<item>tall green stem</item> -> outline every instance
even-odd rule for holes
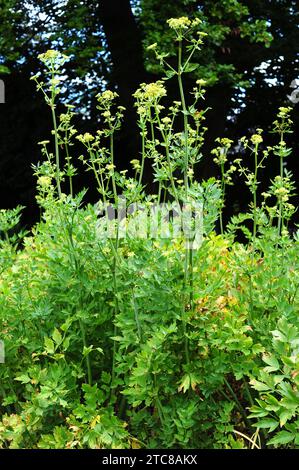
[[[113,134],[111,131],[110,138],[110,150],[111,162],[113,166],[114,164],[114,143]],[[115,178],[115,172],[113,167],[112,174],[112,183],[114,198],[115,204],[117,201],[117,192]]]
[[[179,200],[177,195],[177,191],[174,180],[173,175],[171,162],[170,157],[169,145],[169,141],[168,137],[163,130],[162,124],[159,116],[159,112],[157,108],[155,108],[156,116],[160,130],[161,130],[162,137],[164,141],[165,146],[165,150],[167,162],[169,169],[169,176],[172,189],[173,193],[173,196],[178,204],[179,204]]]
[[[66,160],[68,164],[68,168],[70,171],[70,168],[71,158],[69,154],[68,143],[68,136],[66,131],[65,142],[66,156]],[[72,198],[73,196],[73,190],[72,177],[70,173],[69,175],[69,184],[70,194]]]
[[[181,101],[182,105],[184,129],[184,181],[186,201],[188,198],[188,173],[189,157],[188,134],[188,113],[185,98],[183,84],[182,79],[182,75],[184,71],[182,63],[182,40],[179,40],[178,55],[178,81]],[[190,248],[186,246],[185,253],[184,274],[183,291],[183,295],[184,299],[183,304],[183,315],[185,318],[186,298],[185,292],[187,288],[188,282],[190,280],[190,294],[189,298],[190,302],[190,309],[193,304],[193,292],[192,288],[193,278],[193,263],[190,264],[191,259],[190,252]],[[190,361],[189,346],[187,326],[186,322],[184,317],[183,320],[183,327],[185,339],[185,351],[186,361],[189,365]]]
[[[70,224],[66,223],[68,238],[70,246],[70,254],[73,259],[75,272],[78,279],[80,267],[77,257],[76,252],[73,236],[73,223],[74,216],[73,216]],[[86,354],[85,361],[87,370],[87,374],[88,384],[92,386],[92,375],[91,364],[89,354]],[[82,341],[84,348],[87,348],[86,334],[85,327],[83,321],[79,317],[79,325],[81,333]],[[79,304],[79,308],[83,311],[83,300],[80,292]]]
[[[92,384],[92,378],[91,365],[89,355],[88,353],[85,358],[86,365],[87,369],[87,373],[88,383],[91,387]],[[81,332],[82,340],[84,348],[87,348],[86,335],[85,328],[82,320],[80,318],[79,323]]]
[[[283,207],[282,200],[280,200],[279,204],[279,208],[278,227],[278,237],[279,235],[280,237],[283,224]],[[280,176],[282,180],[284,172],[283,158],[282,154],[280,154]],[[283,142],[284,138],[284,134],[285,133],[281,132],[280,139],[280,144]]]
[[[60,172],[60,160],[59,149],[58,140],[57,127],[57,123],[55,109],[54,99],[53,97],[51,106],[53,125],[54,129],[55,149],[56,177],[56,181],[58,193],[59,198],[61,198],[61,193]]]
[[[257,228],[257,185],[258,165],[258,145],[255,146],[254,155],[254,170],[253,191],[253,253],[255,249],[256,238]]]
[[[224,232],[223,217],[223,212],[225,196],[225,192],[226,184],[225,186],[224,168],[224,163],[221,163],[221,174],[222,178],[221,183],[221,194],[222,196],[220,214],[220,229],[222,236]]]
[[[141,185],[143,176],[145,160],[145,125],[143,122],[142,127],[142,157],[140,173],[139,178],[139,185]]]
[[[182,78],[183,69],[182,62],[182,42],[180,39],[179,43],[178,54],[178,81],[181,100],[183,113],[184,131],[185,146],[184,159],[184,181],[186,193],[187,195],[188,187],[188,177],[187,173],[189,161],[188,152],[188,121],[186,104],[183,85]]]

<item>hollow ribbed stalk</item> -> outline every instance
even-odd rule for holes
[[[180,203],[179,202],[176,189],[174,180],[172,172],[170,156],[169,147],[169,142],[168,137],[163,130],[163,128],[159,115],[157,108],[154,110],[156,111],[156,115],[159,127],[161,130],[162,137],[164,141],[165,146],[165,150],[167,162],[169,169],[169,176],[172,189],[173,193],[173,195],[178,205]]]
[[[114,164],[114,145],[113,132],[111,132],[110,137],[110,152],[111,162],[113,166]],[[112,183],[114,198],[115,204],[117,201],[117,192],[115,178],[115,172],[113,167],[112,174]]]
[[[283,208],[282,201],[280,198],[279,207],[278,228],[278,237],[279,235],[280,237],[283,224]],[[280,155],[280,177],[283,178],[284,169],[283,164],[283,157],[284,156]],[[284,134],[285,133],[281,132],[280,141],[280,143],[282,143],[284,139]]]
[[[91,387],[92,384],[92,378],[91,365],[89,355],[88,353],[85,358],[86,365],[87,369],[87,373],[88,383]],[[86,335],[84,324],[82,320],[80,318],[79,323],[79,324],[81,332],[82,340],[84,348],[87,348]]]
[[[155,398],[158,414],[162,428],[164,428],[165,424],[165,420],[163,408],[160,400],[158,395],[157,393],[156,400]],[[156,375],[153,375],[153,379],[155,388],[157,389],[157,382]]]
[[[190,299],[189,297],[190,303],[190,307],[192,311],[193,309],[194,298],[194,294],[193,275],[193,250],[191,249],[189,249],[189,261],[190,279]]]
[[[243,418],[245,423],[250,427],[250,424],[247,417],[243,407],[234,391],[226,378],[224,378],[224,382],[230,393],[233,399],[241,414]]]
[[[188,198],[188,168],[189,162],[188,129],[188,121],[186,104],[183,85],[182,78],[183,69],[182,60],[182,40],[179,40],[178,55],[178,81],[183,113],[184,133],[184,182],[186,201]],[[184,271],[183,294],[184,299],[183,304],[183,318],[185,315],[185,303],[186,305],[185,293],[188,283],[191,279],[192,284],[193,272],[193,264],[194,263],[190,264],[191,259],[190,254],[190,248],[186,246],[185,253]],[[185,351],[186,361],[188,365],[190,363],[189,344],[187,333],[187,325],[184,317],[182,320],[185,339]],[[190,284],[190,308],[193,304],[193,296],[192,287]]]
[[[184,159],[184,182],[186,193],[187,195],[188,187],[188,177],[187,173],[189,161],[188,154],[188,123],[186,103],[185,98],[183,85],[182,78],[183,69],[182,64],[182,42],[180,39],[179,43],[178,54],[178,80],[180,95],[182,106],[183,113],[184,131],[185,146]]]
[[[141,185],[143,176],[145,160],[145,123],[142,123],[142,157],[140,173],[139,178],[139,185]]]
[[[142,340],[142,331],[139,319],[139,314],[137,305],[134,290],[133,292],[132,303],[133,305],[134,315],[136,327],[137,328],[138,338],[141,343]]]
[[[257,184],[258,164],[258,146],[257,144],[255,148],[254,155],[255,160],[254,162],[255,166],[254,171],[253,192],[253,252],[255,248],[255,247],[257,228]]]
[[[113,285],[115,302],[114,311],[114,337],[117,335],[117,327],[115,323],[117,314],[119,313],[119,305],[117,291],[118,291],[117,280],[117,263],[119,240],[119,226],[117,225],[116,233],[116,237],[114,249],[114,255],[112,269]],[[113,347],[112,370],[111,377],[113,384],[115,377],[116,351],[116,341],[114,338],[113,342]],[[115,173],[113,167],[112,178],[112,184],[115,204],[117,204],[118,199],[115,178]],[[114,147],[113,132],[111,132],[110,137],[110,152],[111,162],[114,166]],[[114,392],[112,390],[112,395]]]
[[[71,224],[67,229],[68,237],[70,244],[70,251],[73,258],[75,271],[78,278],[79,268],[80,270],[78,260],[76,254],[76,249],[74,244],[72,228],[73,223],[73,219]],[[92,375],[91,364],[89,354],[87,354],[85,358],[85,360],[87,371],[87,376],[88,384],[92,386]],[[79,326],[80,328],[82,341],[84,348],[87,348],[86,333],[84,322],[79,317]],[[83,307],[83,302],[80,294],[79,305],[79,306],[82,311]]]
[[[103,199],[103,201],[106,205],[107,200],[106,199],[105,187],[103,177],[101,173],[102,172],[99,172],[100,176],[100,179],[94,161],[94,155],[91,149],[90,145],[89,144],[88,150],[90,157],[90,161],[92,170],[94,174],[98,186],[98,190],[101,192]]]
[[[157,204],[159,205],[161,201],[162,185],[160,180],[158,186],[158,191]]]
[[[114,311],[114,332],[113,330],[114,338],[117,334],[117,327],[115,323],[117,314],[119,313],[119,306],[117,292],[117,286],[116,271],[117,265],[116,260],[116,256],[114,256],[113,264],[112,269],[113,285],[115,302]],[[116,352],[116,341],[117,340],[113,339],[113,350],[112,367],[111,380],[112,384],[113,384],[115,377]],[[115,249],[117,250],[118,248],[118,228],[117,230],[117,236]]]
[[[170,154],[169,151],[169,145],[168,141],[166,142],[165,143],[165,149],[167,162],[170,170],[170,180],[172,189],[174,194],[173,195],[178,205],[179,203],[178,197],[177,195],[177,191],[175,185],[171,168]]]
[[[222,197],[220,213],[220,228],[221,234],[222,236],[224,232],[223,217],[224,200],[225,194],[225,187],[226,189],[224,174],[224,164],[222,161],[221,166],[221,177],[222,175],[221,184],[221,191]]]
[[[66,136],[66,141],[65,145],[66,153],[66,159],[68,163],[69,167],[70,165],[70,161],[71,159],[69,153],[67,141],[67,133]],[[69,175],[69,182],[70,194],[72,198],[73,196],[73,190],[72,177],[73,176]]]
[[[56,180],[58,195],[60,199],[61,197],[61,193],[60,172],[60,161],[59,148],[57,130],[57,121],[56,117],[54,101],[54,96],[52,91],[52,103],[51,108],[52,114],[52,118],[54,130],[55,149],[55,153],[56,173]]]

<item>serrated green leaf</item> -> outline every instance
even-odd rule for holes
[[[168,70],[164,73],[166,74],[166,78],[169,79],[176,75],[176,72],[171,70]]]
[[[273,406],[278,407],[280,407],[280,403],[279,402],[273,395],[267,394],[267,397],[266,395],[265,401]]]
[[[184,68],[184,72],[187,73],[189,73],[195,70],[199,67],[199,64],[197,63],[188,63],[186,67]]]
[[[250,383],[255,390],[260,391],[266,391],[270,390],[269,386],[262,382],[255,380],[251,380]]]
[[[276,429],[279,425],[279,423],[277,420],[270,418],[266,418],[259,421],[255,424],[255,426],[263,429],[269,429],[269,432],[271,432]]]
[[[289,443],[294,440],[295,436],[295,435],[287,431],[279,431],[273,438],[268,441],[267,445],[272,445],[285,444]]]
[[[280,365],[277,359],[272,355],[264,354],[263,357],[262,356],[264,362],[270,366],[271,367],[267,369],[270,371],[275,371],[279,369]],[[265,369],[266,371],[266,368]]]
[[[30,377],[26,374],[22,374],[22,375],[16,377],[15,380],[20,382],[24,384],[26,384],[30,382],[31,381]]]
[[[280,426],[281,427],[283,427],[289,419],[291,419],[294,413],[292,411],[288,410],[283,410],[280,414],[279,412]]]

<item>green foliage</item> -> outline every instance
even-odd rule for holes
[[[251,406],[251,413],[250,417],[257,419],[256,426],[262,429],[266,429],[269,434],[275,431],[274,436],[266,443],[276,447],[281,445],[290,447],[299,446],[299,395],[298,391],[299,359],[299,331],[297,326],[289,323],[287,319],[283,318],[278,321],[276,330],[272,331],[273,338],[271,354],[264,354],[263,361],[268,365],[260,370],[257,378],[251,381],[253,388],[259,392],[259,399],[257,399],[257,405]]]
[[[295,209],[290,202],[293,192],[292,176],[285,170],[285,159],[290,155],[283,137],[291,131],[290,108],[280,108],[274,127],[280,142],[271,149],[263,149],[262,129],[239,143],[254,161],[249,170],[240,159],[230,163],[231,140],[219,138],[214,152],[222,177],[198,183],[194,177],[194,169],[202,157],[205,113],[197,107],[204,94],[204,80],[198,80],[192,92],[193,104],[186,106],[183,75],[194,68],[190,59],[203,43],[203,34],[194,35],[200,22],[183,17],[170,19],[168,23],[178,47],[178,63],[174,66],[155,44],[152,48],[165,71],[177,79],[180,97],[168,110],[163,107],[163,99],[167,93],[164,80],[141,85],[134,95],[141,143],[141,159],[131,160],[134,176],[128,177],[126,171],[117,171],[114,152],[115,135],[122,123],[124,109],[117,105],[117,93],[108,90],[97,96],[102,128],[95,134],[78,134],[72,122],[74,114],[71,105],[58,119],[55,101],[60,92],[60,72],[67,57],[51,49],[40,57],[46,68],[47,80],[34,76],[38,89],[43,92],[53,119],[52,141],[40,142],[43,161],[34,167],[37,183],[37,200],[41,210],[41,219],[30,234],[17,231],[21,208],[0,213],[1,232],[0,249],[0,323],[6,351],[5,363],[0,365],[0,447],[5,448],[257,448],[265,446],[298,446],[298,335],[299,281],[298,238],[289,235],[288,226]],[[215,229],[225,203],[225,186],[233,182],[231,174],[239,170],[253,198],[248,212],[237,216],[216,236]],[[75,137],[81,142],[84,152],[80,158],[86,169],[94,174],[100,200],[94,204],[84,203],[85,190],[75,195],[72,182],[77,170],[72,145]],[[280,174],[271,184],[263,202],[259,205],[259,172],[266,157],[275,159]],[[145,191],[144,170],[147,163],[152,164],[158,189],[156,195]],[[103,209],[122,210],[122,195],[129,207],[125,218],[113,218]],[[246,243],[240,244],[235,236],[241,228],[247,238]],[[183,56],[183,43],[190,41],[189,55]],[[201,223],[193,228],[199,211]],[[164,201],[163,212],[154,211]],[[173,210],[168,227],[166,214]],[[177,123],[181,132],[174,132]]]

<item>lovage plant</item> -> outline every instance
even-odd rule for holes
[[[53,124],[51,140],[40,142],[42,161],[33,168],[37,179],[37,200],[41,210],[41,221],[28,233],[19,232],[20,208],[0,214],[0,320],[6,355],[4,364],[0,364],[1,387],[0,447],[7,448],[259,448],[267,446],[298,447],[298,327],[299,285],[298,234],[290,235],[288,228],[295,210],[291,200],[295,186],[285,164],[292,151],[287,148],[286,138],[291,129],[290,108],[281,107],[273,128],[278,137],[278,144],[264,149],[262,129],[236,144],[226,137],[219,137],[212,152],[220,171],[220,177],[202,181],[196,180],[197,166],[203,156],[206,110],[199,109],[199,102],[204,98],[206,82],[197,79],[189,103],[184,90],[184,74],[195,70],[194,52],[203,47],[205,34],[198,30],[201,21],[184,17],[169,19],[168,24],[177,45],[177,66],[155,43],[149,47],[166,70],[164,79],[151,83],[142,83],[134,94],[140,137],[140,153],[131,162],[133,176],[116,168],[115,137],[126,115],[115,91],[107,90],[96,96],[101,125],[96,134],[78,132],[73,125],[74,107],[67,104],[65,114],[57,115],[57,104],[63,80],[63,66],[68,57],[52,49],[39,57],[47,72],[44,81],[39,74],[33,77],[50,108]],[[248,211],[234,216],[226,227],[223,216],[227,189],[237,173],[244,178],[252,199]],[[73,180],[78,171],[75,159],[80,159],[86,170],[93,173],[99,199],[96,204],[86,203],[84,190],[75,195]],[[269,158],[277,163],[278,175],[262,195],[259,190],[260,170]],[[177,80],[180,99],[165,107],[168,79]],[[147,191],[144,174],[147,163],[151,164],[156,193]],[[81,144],[82,155],[75,155],[75,142]],[[253,160],[247,169],[244,153]],[[240,231],[246,236],[243,244],[238,241]],[[221,234],[217,235],[218,220]]]

